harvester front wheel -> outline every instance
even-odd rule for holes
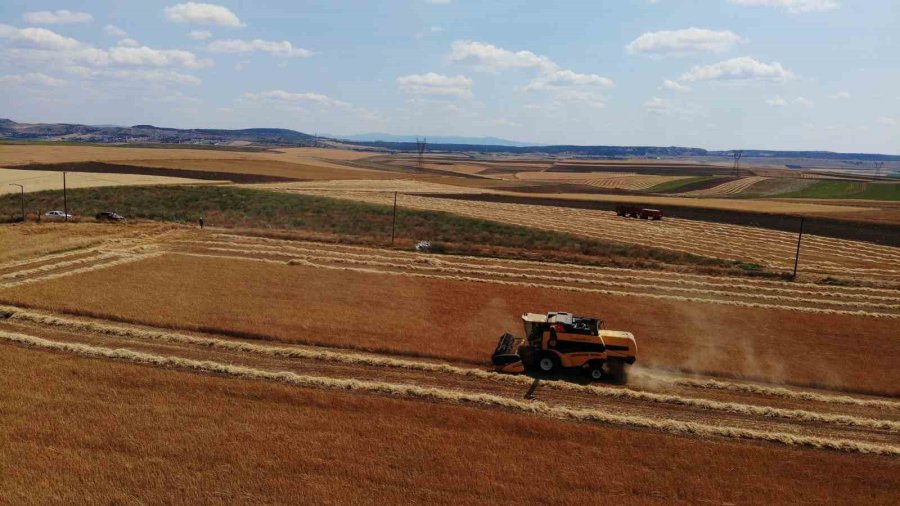
[[[538,363],[538,367],[541,372],[548,374],[553,372],[557,369],[557,364],[555,358],[548,354],[540,357]]]

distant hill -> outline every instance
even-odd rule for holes
[[[538,144],[524,142],[504,139],[495,137],[473,137],[451,136],[425,136],[429,144],[449,144],[474,145],[504,146],[519,147],[538,146]],[[337,139],[346,140],[353,142],[383,142],[406,143],[415,143],[417,136],[388,134],[384,133],[366,133],[347,136],[329,136]]]
[[[12,120],[0,118],[0,139],[129,144],[192,144],[213,145],[250,144],[258,146],[303,146],[345,144],[385,150],[412,152],[416,150],[415,137],[376,133],[347,136],[315,136],[289,129],[267,128],[255,128],[235,130],[219,129],[181,129],[157,127],[152,125],[119,126],[109,125],[92,126],[75,124],[18,123]],[[461,137],[427,136],[427,148],[430,152],[531,154],[599,159],[694,157],[721,157],[730,159],[732,151],[710,151],[700,148],[672,146],[616,146],[536,145],[491,137]],[[744,157],[833,160],[856,164],[878,161],[900,162],[900,156],[894,155],[813,151],[744,150]]]
[[[240,142],[267,145],[313,145],[314,136],[292,130],[271,128],[256,128],[236,130],[214,129],[186,129],[164,128],[151,125],[137,125],[128,127],[109,125],[94,126],[71,124],[38,124],[17,123],[8,119],[0,119],[0,138],[15,140],[35,140],[104,143],[164,143],[187,144],[225,144]]]

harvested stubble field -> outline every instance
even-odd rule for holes
[[[367,157],[372,154],[349,151],[311,148],[292,148],[255,152],[239,152],[223,150],[110,147],[86,146],[4,145],[0,150],[0,166],[13,169],[19,166],[31,165],[33,170],[40,170],[41,165],[49,165],[54,170],[62,170],[65,164],[99,163],[123,165],[133,167],[133,172],[139,174],[142,167],[155,174],[151,169],[166,169],[264,176],[311,180],[356,178],[377,179],[385,176],[381,172],[343,165],[341,163]]]
[[[896,290],[838,287],[682,274],[465,257],[433,256],[367,248],[204,233],[196,239],[167,238],[138,253],[108,253],[117,264],[99,267],[77,263],[67,272],[47,271],[48,279],[30,275],[27,285],[10,278],[0,297],[10,303],[188,329],[205,329],[290,342],[305,342],[484,363],[487,352],[501,332],[518,329],[517,314],[535,308],[565,307],[579,313],[603,315],[611,328],[624,328],[653,339],[641,339],[643,364],[730,376],[894,394],[899,379],[892,365],[898,355],[896,343],[883,337],[891,335],[900,314],[900,303]],[[434,329],[452,329],[452,335],[436,334]],[[366,307],[366,312],[347,311],[351,307]]]
[[[0,289],[0,329],[0,358],[6,371],[0,395],[9,409],[0,414],[8,439],[0,447],[0,487],[14,497],[68,499],[79,482],[95,483],[81,500],[112,501],[138,496],[146,500],[272,500],[300,493],[320,501],[351,502],[366,494],[367,500],[456,502],[461,499],[496,502],[542,500],[575,504],[612,495],[623,502],[811,500],[890,502],[895,491],[900,419],[893,365],[899,353],[889,337],[900,313],[896,291],[870,288],[842,288],[747,279],[468,257],[437,256],[357,246],[291,241],[137,224],[114,231],[147,228],[143,234],[123,234],[80,250],[12,259],[0,266],[10,285]],[[540,383],[534,402],[521,400],[532,379],[494,374],[483,365],[500,332],[520,329],[519,312],[554,307],[605,316],[609,327],[632,330],[639,338],[642,359],[627,388],[550,380]],[[546,466],[546,455],[579,455],[548,470],[552,483],[538,490],[529,485],[535,466]],[[583,466],[608,466],[616,462],[603,482],[583,483]],[[723,472],[696,473],[697,465]],[[854,347],[843,338],[852,329]]]
[[[446,199],[413,195],[403,195],[401,205],[408,208],[449,212],[460,215],[568,233],[580,236],[665,249],[690,254],[710,256],[735,261],[751,262],[774,270],[787,271],[792,270],[797,236],[791,233],[736,225],[669,218],[659,222],[625,219],[606,211],[454,199]],[[801,274],[820,277],[828,276],[846,279],[866,279],[895,284],[900,283],[900,251],[896,248],[857,241],[806,235],[803,243]],[[387,205],[393,198],[392,194],[367,192],[307,190],[273,187],[275,191],[299,192]]]
[[[666,183],[690,178],[691,176],[646,175],[631,173],[600,172],[596,173],[546,172],[521,172],[514,175],[517,180],[530,181],[563,182],[583,184],[600,188],[607,188],[631,190],[635,191],[648,189]]]
[[[624,429],[582,425],[501,411],[293,387],[244,379],[225,379],[118,363],[99,363],[95,360],[1,346],[0,397],[6,407],[0,414],[0,487],[10,501],[127,502],[138,496],[147,502],[293,502],[298,496],[319,502],[348,503],[361,500],[388,503],[423,502],[446,503],[461,501],[503,503],[550,501],[561,504],[590,502],[598,497],[613,497],[624,502],[669,503],[674,500],[728,502],[891,502],[899,466],[894,458],[806,451],[724,441],[712,443]],[[584,480],[584,468],[608,468],[605,480]],[[533,469],[543,468],[547,484],[533,487]],[[545,455],[579,455],[547,467]]]
[[[69,189],[95,187],[116,186],[195,184],[208,181],[177,177],[125,174],[85,173],[74,173],[67,176],[66,185]],[[18,194],[21,190],[12,184],[22,184],[26,192],[32,192],[48,190],[61,190],[63,186],[62,176],[59,172],[6,169],[0,168],[0,195],[13,193]]]
[[[759,183],[769,180],[769,177],[752,176],[733,180],[709,188],[684,192],[679,194],[682,196],[717,196],[738,194],[752,188]]]

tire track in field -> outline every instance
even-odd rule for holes
[[[623,416],[598,408],[591,409],[553,406],[543,401],[522,401],[497,395],[405,384],[303,375],[287,371],[272,371],[215,362],[152,354],[121,348],[115,349],[78,343],[55,341],[25,334],[0,331],[0,339],[10,343],[97,359],[108,359],[158,367],[174,367],[191,371],[223,375],[247,379],[274,381],[309,388],[347,391],[444,402],[471,404],[496,408],[504,408],[559,419],[655,430],[678,435],[706,438],[720,437],[772,442],[787,445],[845,452],[872,454],[900,457],[900,447],[883,443],[864,442],[846,439],[811,436],[667,419],[657,419],[640,416]]]

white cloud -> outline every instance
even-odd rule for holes
[[[86,23],[92,21],[93,17],[89,13],[79,12],[74,12],[67,10],[59,10],[55,11],[45,11],[27,12],[22,16],[25,21],[32,24],[67,24]]]
[[[4,49],[6,55],[12,59],[18,59],[23,64],[37,64],[43,67],[52,66],[67,69],[85,66],[92,67],[104,67],[112,65],[135,66],[179,66],[196,69],[213,65],[210,59],[200,59],[192,52],[178,49],[166,50],[145,47],[127,47],[136,45],[136,41],[127,40],[126,47],[114,47],[107,49],[100,49],[42,28],[31,28],[19,29],[6,25],[0,25],[0,38],[12,39],[13,47]]]
[[[675,55],[681,55],[700,52],[723,52],[728,50],[736,43],[742,40],[738,35],[730,31],[718,31],[691,27],[686,29],[667,31],[648,32],[641,35],[626,46],[626,51],[630,54]]]
[[[642,104],[644,109],[649,112],[655,114],[664,114],[669,111],[671,106],[669,102],[659,97],[653,97]]]
[[[195,76],[181,73],[169,70],[149,69],[124,69],[122,70],[106,70],[98,72],[97,75],[125,80],[168,84],[199,85],[203,82]]]
[[[187,35],[189,39],[196,40],[205,40],[211,37],[212,35],[211,31],[201,30],[192,30]]]
[[[603,88],[609,88],[613,86],[613,81],[605,77],[600,76],[596,74],[582,74],[569,70],[557,70],[547,73],[536,78],[523,88],[524,91],[537,91],[552,90],[566,87],[579,86],[593,86]]]
[[[803,106],[801,107],[810,108],[814,106],[814,102],[802,96],[799,96],[794,99],[789,101],[779,96],[776,96],[765,100],[765,103],[774,107],[786,107],[790,105]]]
[[[781,7],[786,9],[790,12],[796,14],[811,12],[816,12],[832,10],[840,7],[840,2],[836,0],[729,0],[730,3],[739,5],[750,6],[760,6]]]
[[[884,125],[891,126],[895,126],[899,123],[894,118],[888,117],[880,117],[878,120],[879,123]]]
[[[851,97],[850,93],[846,91],[840,91],[836,93],[829,96],[830,99],[837,100],[846,99],[850,99]]]
[[[305,103],[310,103],[328,107],[347,108],[353,107],[350,103],[334,99],[325,95],[311,92],[295,93],[279,90],[273,90],[256,93],[244,93],[240,99],[253,102],[262,102],[286,105],[297,105]]]
[[[425,0],[425,3],[434,4],[450,4],[452,0]]]
[[[234,39],[229,40],[217,40],[210,43],[207,47],[210,51],[221,53],[237,53],[266,52],[277,56],[290,57],[306,58],[315,54],[314,52],[303,48],[296,48],[288,41],[268,41],[259,39],[255,39],[250,41]]]
[[[115,37],[125,37],[129,34],[126,31],[112,24],[108,24],[104,27],[104,31],[107,35]]]
[[[776,61],[769,64],[760,62],[750,57],[738,57],[711,65],[697,66],[682,75],[678,80],[682,82],[691,82],[707,80],[739,81],[752,80],[760,80],[783,81],[793,77],[793,73]]]
[[[7,25],[0,25],[0,38],[6,38],[10,39],[22,46],[38,49],[62,51],[60,50],[70,50],[79,48],[82,45],[76,39],[65,37],[54,32],[43,28],[30,28],[20,29]]]
[[[559,67],[547,57],[537,55],[529,51],[519,51],[515,52],[498,47],[491,44],[473,41],[454,41],[452,47],[450,58],[452,61],[473,63],[478,70],[495,71],[509,69],[533,69],[543,71],[554,71]]]
[[[418,40],[422,38],[429,34],[434,34],[439,33],[444,31],[443,27],[435,25],[433,25],[426,31],[422,31],[415,34],[415,36]]]
[[[201,60],[193,53],[183,50],[159,50],[144,46],[140,47],[117,47],[109,49],[108,54],[111,63],[124,65],[147,66],[181,66],[194,69],[206,67],[212,63],[208,60]]]
[[[35,84],[49,86],[60,86],[66,83],[66,81],[54,78],[42,73],[27,73],[25,74],[0,76],[0,84],[8,85]]]
[[[137,40],[129,38],[125,38],[118,41],[117,45],[121,47],[138,47],[141,45]]]
[[[450,61],[469,63],[479,70],[493,72],[504,70],[526,70],[539,74],[519,90],[529,92],[542,91],[552,93],[557,100],[573,102],[582,102],[594,107],[604,107],[606,98],[596,92],[599,89],[612,87],[614,83],[611,79],[595,74],[585,74],[562,68],[549,58],[526,50],[512,51],[486,43],[473,41],[455,41],[452,45]]]
[[[473,80],[463,75],[451,76],[447,76],[431,72],[424,74],[400,76],[396,78],[395,82],[405,92],[419,95],[442,96],[468,97],[472,95],[471,87],[472,89]]]
[[[689,92],[692,89],[688,86],[675,81],[666,79],[659,88],[662,89],[669,90],[681,93]]]
[[[186,23],[209,24],[222,26],[235,27],[243,26],[239,18],[230,10],[223,6],[213,4],[189,2],[180,4],[164,8],[165,16],[171,21],[181,23]]]

